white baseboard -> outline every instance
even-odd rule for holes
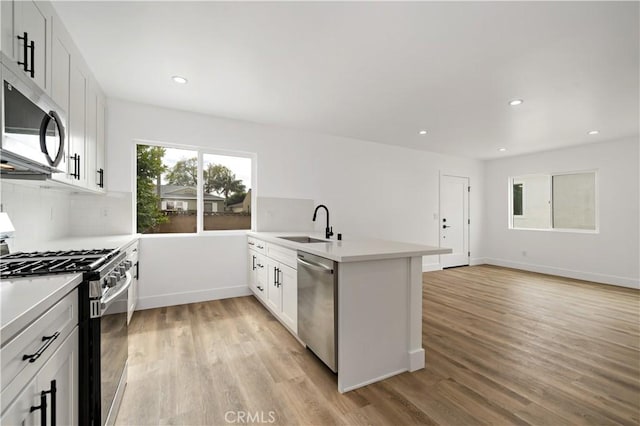
[[[490,258],[484,258],[486,264],[487,264],[524,270],[529,271],[565,277],[594,282],[630,288],[636,289],[640,289],[640,280],[632,278],[588,272],[571,270],[543,265],[538,265],[520,262],[516,262],[507,260]]]
[[[443,270],[440,264],[438,263],[423,263],[422,266],[422,272],[427,272]]]
[[[409,371],[412,372],[421,369],[425,368],[425,352],[423,348],[420,349],[409,351]]]
[[[340,385],[340,381],[338,378],[338,389],[340,393],[345,393],[358,388],[363,387],[368,385],[394,376],[403,373],[407,371],[407,369],[402,369],[386,374],[380,376],[363,382],[355,385],[349,386],[342,388]]]
[[[470,266],[480,265],[488,263],[486,258],[471,258],[470,261]]]
[[[137,302],[136,310],[140,310],[193,303],[229,298],[236,297],[247,296],[252,294],[247,285],[233,287],[217,288],[205,290],[174,293],[145,297],[140,297]]]

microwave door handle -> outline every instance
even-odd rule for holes
[[[64,128],[61,120],[58,114],[54,111],[50,111],[50,113],[44,115],[40,128],[40,149],[45,155],[47,161],[50,166],[55,167],[60,163],[64,154]],[[57,151],[55,159],[52,159],[47,147],[46,142],[47,131],[49,124],[52,119],[57,126],[59,135]]]
[[[53,166],[57,167],[62,160],[65,153],[65,130],[63,122],[61,118],[56,111],[50,111],[49,115],[54,119],[58,129],[58,148],[56,157],[53,162]]]

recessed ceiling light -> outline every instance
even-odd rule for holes
[[[427,130],[420,130],[419,133],[421,135],[425,135],[427,134]]]
[[[523,100],[521,99],[514,99],[510,101],[509,100],[509,105],[512,106],[517,106],[522,104],[523,102]]]
[[[588,135],[596,135],[600,133],[598,130],[592,130],[588,132]]]
[[[179,84],[185,84],[189,81],[184,77],[180,76],[173,76],[172,79],[175,82]]]
[[[507,151],[507,149],[503,147],[504,148],[499,148],[498,151],[503,152]]]

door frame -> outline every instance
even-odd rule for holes
[[[452,172],[445,170],[439,170],[438,189],[438,219],[437,223],[438,229],[438,247],[442,247],[442,229],[441,225],[442,211],[442,181],[444,176],[454,177],[467,179],[468,184],[467,199],[467,217],[469,221],[467,229],[468,253],[470,253],[471,249],[471,225],[470,221],[471,217],[471,205],[470,188],[472,184],[471,177],[460,173]],[[443,269],[442,264],[442,255],[439,255],[439,259],[440,269]],[[471,266],[471,256],[468,254],[468,265]]]

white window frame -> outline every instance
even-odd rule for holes
[[[198,182],[203,182],[203,158],[205,154],[218,155],[247,158],[251,159],[251,200],[252,206],[256,206],[256,202],[258,190],[257,185],[257,154],[252,152],[238,151],[167,142],[141,139],[134,139],[132,145],[133,158],[132,165],[133,190],[132,194],[133,216],[132,224],[133,224],[134,233],[137,232],[137,182],[137,165],[136,161],[137,157],[137,145],[142,145],[155,146],[173,149],[179,149],[197,152]],[[251,218],[251,229],[224,230],[204,230],[204,211],[203,207],[204,195],[204,190],[203,185],[197,185],[197,206],[196,223],[197,225],[195,233],[173,233],[141,234],[145,238],[163,238],[195,236],[215,236],[246,235],[248,232],[256,229],[256,220],[255,207],[252,207]]]
[[[556,172],[529,174],[508,177],[509,192],[508,199],[508,229],[515,231],[537,231],[567,233],[588,234],[600,234],[599,225],[600,214],[599,209],[599,174],[598,169],[583,170]],[[595,182],[594,186],[595,200],[595,229],[553,228],[553,177],[563,175],[585,174],[593,173]],[[521,183],[516,180],[518,179],[533,176],[549,176],[549,191],[550,201],[549,218],[550,228],[522,228],[514,227],[513,202],[513,183]],[[523,213],[525,212],[524,187],[523,183]],[[516,216],[519,218],[524,218],[524,216]]]

